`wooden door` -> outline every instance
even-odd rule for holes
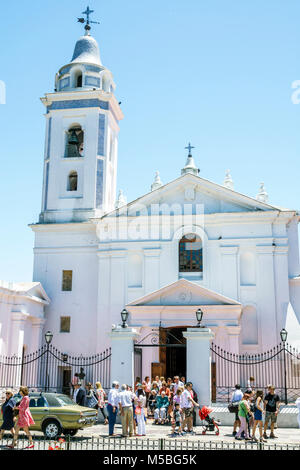
[[[211,362],[211,400],[212,402],[216,402],[216,363]]]
[[[153,379],[157,376],[161,377],[163,375],[163,371],[164,365],[160,363],[156,362],[153,362],[151,365],[151,371],[152,379]]]
[[[159,359],[160,363],[162,366],[162,371],[160,375],[166,377],[166,370],[167,352],[167,348],[165,347],[161,347],[160,345],[159,350]],[[162,344],[166,344],[167,338],[167,332],[165,329],[161,328],[160,327],[159,339],[159,343]]]

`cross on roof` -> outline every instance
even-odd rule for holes
[[[86,15],[86,19],[84,18],[78,18],[78,22],[82,23],[86,23],[85,28],[88,32],[91,29],[90,24],[90,23],[95,24],[101,24],[98,22],[90,20],[90,16],[94,11],[95,10],[90,10],[89,6],[87,6],[87,9],[81,14]]]
[[[191,154],[191,150],[195,148],[195,147],[192,146],[190,142],[189,142],[188,146],[184,148],[187,149],[188,149],[189,153],[190,156]]]

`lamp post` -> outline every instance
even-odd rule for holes
[[[48,369],[49,351],[50,345],[53,338],[53,334],[51,331],[47,331],[45,334],[45,339],[47,347],[46,356],[46,391],[48,391],[49,383]]]
[[[284,385],[285,401],[286,406],[288,402],[287,397],[287,380],[286,361],[286,345],[287,335],[288,335],[287,331],[283,328],[280,332],[281,342],[282,340],[283,345],[284,363]]]
[[[201,327],[201,323],[203,316],[203,312],[200,307],[196,312],[196,317],[198,324],[197,322],[197,327],[199,328]]]
[[[122,324],[122,328],[125,328],[129,326],[126,323],[127,320],[129,315],[128,311],[124,308],[121,313]]]

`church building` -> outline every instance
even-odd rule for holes
[[[153,333],[159,331],[160,340],[166,334],[173,343],[184,341],[182,333],[189,327],[196,325],[196,312],[200,307],[203,312],[202,323],[215,333],[214,343],[233,353],[260,353],[280,343],[280,329],[285,326],[287,310],[291,305],[300,322],[300,277],[298,231],[299,215],[297,211],[274,206],[268,202],[268,196],[262,183],[256,198],[235,191],[229,170],[222,185],[201,177],[194,159],[192,145],[188,145],[177,179],[163,184],[157,171],[149,191],[128,204],[122,192],[117,196],[118,133],[123,114],[115,94],[115,85],[112,74],[102,63],[97,42],[91,35],[88,23],[84,34],[76,43],[71,61],[61,67],[56,75],[54,91],[45,94],[41,101],[45,107],[46,128],[42,206],[39,221],[31,226],[35,236],[33,281],[41,284],[46,292],[44,332],[50,330],[56,347],[67,354],[94,354],[109,348],[112,326],[121,323],[120,313],[125,307],[128,312],[127,324],[139,332],[138,344],[148,343]],[[149,375],[158,370],[167,375],[175,373],[179,365],[184,372],[183,356],[180,349],[148,347],[143,350],[142,375]]]

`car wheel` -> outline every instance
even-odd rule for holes
[[[78,432],[78,430],[76,429],[66,429],[68,430],[64,430],[64,434],[66,435],[70,435],[71,437],[75,436]]]
[[[60,425],[58,421],[54,420],[48,420],[43,426],[43,431],[46,438],[51,439],[55,439],[61,434],[62,430]]]

